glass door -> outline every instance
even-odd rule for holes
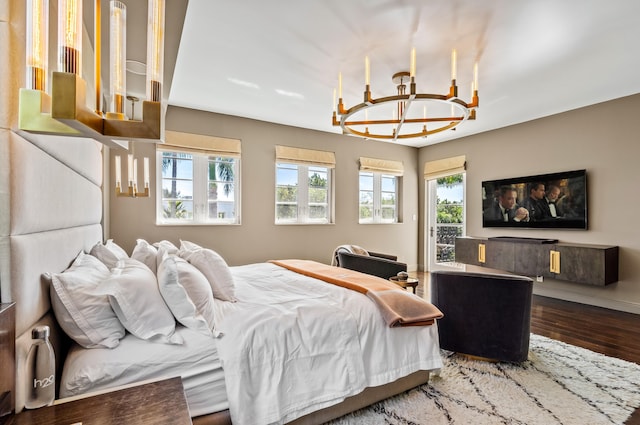
[[[465,173],[460,173],[427,181],[427,204],[428,217],[426,230],[427,234],[425,238],[428,242],[427,254],[429,271],[454,267],[458,268],[462,266],[455,262],[455,238],[465,234]]]

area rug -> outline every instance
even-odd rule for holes
[[[333,421],[332,425],[351,424],[408,424],[425,425],[448,424],[500,424],[547,425],[551,424],[574,425],[623,424],[640,404],[640,365],[607,356],[537,335],[531,334],[529,359],[521,364],[492,363],[443,354],[443,368],[437,373],[431,375],[429,383]]]

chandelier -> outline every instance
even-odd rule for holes
[[[122,196],[135,198],[142,197],[149,197],[150,193],[149,188],[150,177],[149,176],[149,157],[143,157],[143,190],[139,192],[138,179],[138,161],[133,154],[128,154],[127,173],[127,189],[123,191],[122,180],[121,155],[117,155],[114,157],[115,161],[115,169],[116,173],[115,178],[116,189],[115,187],[116,196],[122,197]]]
[[[370,87],[370,67],[369,58],[365,56],[365,89],[363,102],[347,109],[343,103],[342,90],[342,73],[338,77],[338,100],[336,104],[336,91],[334,91],[332,124],[342,128],[343,133],[371,139],[393,140],[424,137],[448,130],[453,130],[464,121],[475,120],[477,108],[479,104],[478,91],[478,68],[476,63],[473,70],[473,79],[471,83],[471,101],[468,103],[458,97],[457,74],[457,51],[453,50],[451,56],[451,85],[447,94],[439,94],[417,93],[415,81],[416,56],[415,48],[411,50],[410,70],[395,73],[392,77],[392,82],[396,84],[397,94],[373,99]]]
[[[84,137],[91,138],[111,147],[128,149],[129,139],[161,142],[161,104],[164,52],[164,0],[148,0],[146,86],[147,100],[142,103],[142,120],[127,119],[124,113],[124,101],[126,94],[126,6],[120,1],[110,1],[110,45],[110,100],[108,108],[101,105],[101,0],[95,0],[94,25],[95,106],[86,106],[86,81],[81,78],[83,21],[82,0],[58,0],[58,37],[57,41],[58,69],[52,73],[49,93],[47,93],[49,32],[48,23],[48,0],[27,0],[26,45],[26,55],[27,87],[20,89],[18,130],[34,133]]]

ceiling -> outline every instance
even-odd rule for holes
[[[464,123],[455,131],[448,131],[427,137],[394,142],[420,147],[511,125],[640,92],[640,44],[640,0],[490,0],[318,0],[226,1],[190,0],[186,3],[170,0],[166,4],[179,3],[186,7],[184,26],[180,27],[181,12],[167,13],[167,43],[173,43],[169,27],[182,29],[174,70],[170,53],[165,66],[173,72],[167,104],[333,133],[342,132],[331,124],[333,93],[338,84],[338,74],[342,72],[344,101],[347,107],[362,102],[364,86],[364,56],[370,58],[372,94],[374,98],[396,94],[391,78],[394,73],[408,70],[411,48],[416,47],[416,82],[418,92],[447,94],[450,83],[450,51],[456,47],[458,54],[458,84],[460,97],[468,102],[474,60],[479,64],[479,107],[476,120]]]

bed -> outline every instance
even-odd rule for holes
[[[1,301],[16,301],[16,412],[24,407],[23,369],[32,326],[47,323],[52,329],[52,341],[56,350],[58,393],[60,397],[76,396],[145,380],[174,376],[182,376],[191,415],[195,424],[238,423],[321,423],[426,382],[430,371],[441,366],[436,325],[390,327],[373,301],[363,293],[304,275],[271,262],[229,267],[225,272],[232,278],[235,301],[215,296],[208,314],[213,315],[209,335],[192,322],[173,319],[174,328],[163,341],[142,339],[126,329],[114,348],[85,348],[68,338],[52,311],[51,302],[60,302],[49,291],[54,288],[52,277],[64,274],[83,252],[86,257],[97,246],[103,246],[102,205],[102,154],[100,144],[84,139],[58,139],[29,135],[29,140],[12,132],[0,158],[11,172],[0,175],[0,196],[10,215],[0,221],[0,267]],[[133,259],[119,259],[118,267],[139,269],[146,262],[130,253]],[[174,254],[174,260],[186,256],[165,252],[163,260]],[[160,271],[161,260],[157,260],[155,274]],[[176,249],[184,248],[176,240]]]

